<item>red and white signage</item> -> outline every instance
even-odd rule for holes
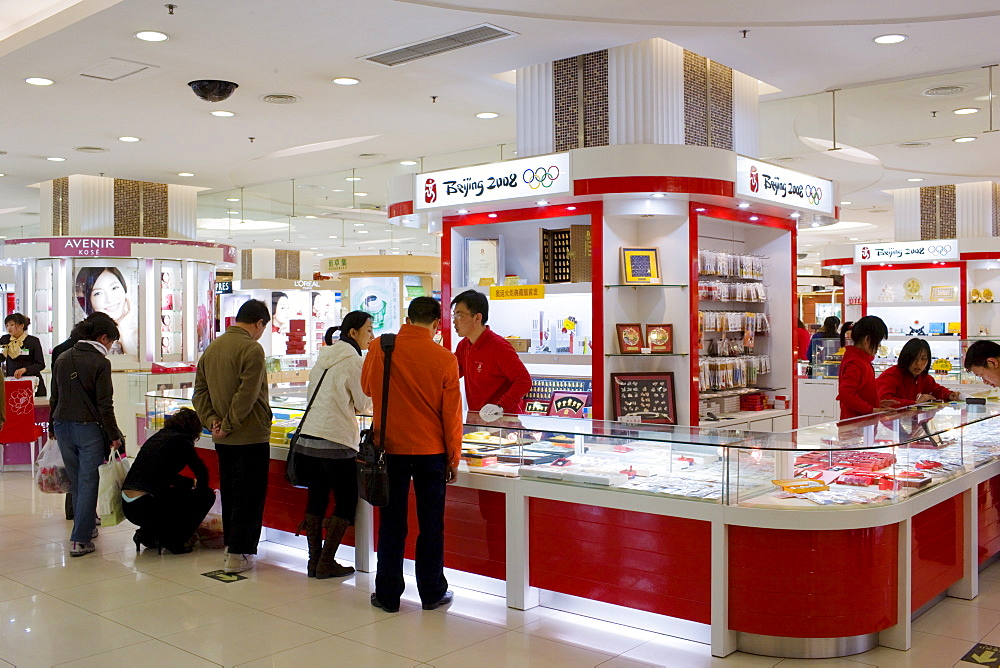
[[[131,257],[131,239],[99,237],[90,238],[86,237],[67,237],[65,238],[53,239],[49,241],[50,257],[80,256],[85,257]]]
[[[415,175],[416,181],[414,208],[418,210],[451,207],[462,208],[486,202],[532,197],[542,199],[558,194],[570,193],[571,185],[568,152]]]
[[[742,156],[737,156],[737,173],[735,191],[737,196],[760,200],[792,208],[810,210],[833,215],[835,211],[835,193],[834,182]]]

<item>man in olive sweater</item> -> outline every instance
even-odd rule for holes
[[[252,568],[262,526],[270,460],[269,445],[271,421],[264,350],[258,342],[268,325],[271,317],[267,307],[261,300],[249,300],[240,307],[234,325],[209,345],[198,362],[193,398],[193,403],[203,425],[211,431],[218,457],[224,538],[227,549],[224,565],[225,573],[237,573]]]

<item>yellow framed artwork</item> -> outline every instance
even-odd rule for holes
[[[622,285],[657,285],[662,283],[662,278],[659,269],[658,248],[628,248],[622,247],[621,252],[621,271]]]

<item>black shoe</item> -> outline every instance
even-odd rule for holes
[[[454,595],[452,591],[448,590],[436,603],[426,603],[422,605],[423,610],[434,610],[442,606],[449,604],[453,601]]]
[[[372,606],[381,609],[386,612],[391,613],[395,613],[399,611],[399,606],[391,607],[382,604],[377,598],[376,594],[372,593],[370,598]]]

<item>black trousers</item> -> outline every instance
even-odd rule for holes
[[[262,527],[270,461],[269,442],[239,445],[215,443],[215,448],[218,455],[224,541],[230,554],[256,554]]]
[[[384,606],[396,607],[405,588],[403,576],[404,549],[408,530],[408,506],[410,483],[412,478],[416,504],[419,532],[416,544],[415,571],[419,596],[423,604],[437,603],[446,592],[448,584],[444,574],[444,521],[446,490],[447,455],[386,455],[389,483],[389,505],[379,509],[378,558],[376,578],[376,596]]]
[[[155,543],[172,549],[182,547],[193,535],[213,505],[215,498],[214,490],[209,488],[171,487],[166,492],[156,496],[146,494],[130,502],[122,502],[125,517],[131,522],[138,525],[141,539],[148,544]]]
[[[333,492],[334,504],[333,516],[343,519],[350,524],[354,523],[358,500],[357,467],[354,457],[347,459],[334,459],[315,457],[308,455],[298,455],[302,458],[303,468],[308,468],[308,495],[306,513],[325,518],[331,492]]]

